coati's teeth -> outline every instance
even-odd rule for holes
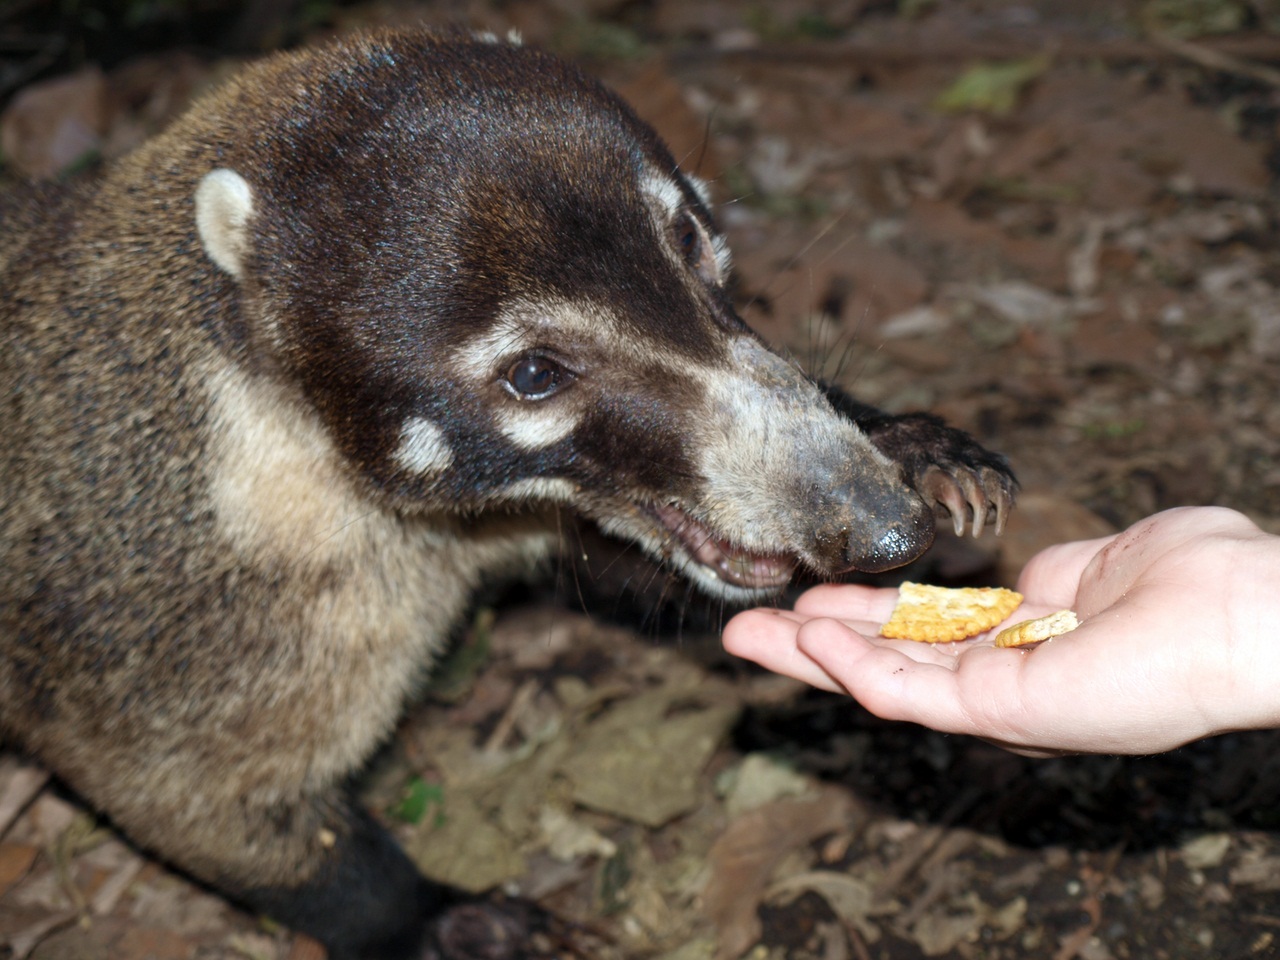
[[[758,589],[769,589],[783,586],[789,581],[797,565],[797,558],[783,554],[756,554],[743,549],[716,535],[709,527],[674,505],[656,505],[653,511],[664,527],[672,533],[689,554],[693,561],[713,572],[719,579],[737,586]]]
[[[722,579],[739,585],[757,587],[770,587],[783,585],[789,581],[796,565],[795,561],[786,557],[773,557],[740,553],[725,556],[717,569]]]

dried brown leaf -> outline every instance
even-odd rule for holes
[[[4,896],[9,890],[27,874],[39,853],[39,847],[31,844],[15,843],[0,843],[0,897]]]
[[[756,912],[775,870],[785,857],[828,833],[847,829],[865,815],[845,791],[828,789],[812,798],[782,800],[747,812],[733,821],[713,846],[708,857],[711,876],[703,895],[703,911],[719,930],[719,960],[739,957],[759,939],[760,925]]]

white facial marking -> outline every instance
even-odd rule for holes
[[[730,275],[732,268],[732,258],[727,239],[722,235],[718,235],[712,238],[714,253],[720,278],[725,278]]]
[[[249,249],[248,236],[248,224],[253,212],[253,190],[244,178],[233,170],[223,168],[212,172],[203,178],[195,193],[196,226],[203,246],[211,260],[230,275],[238,279],[242,278],[244,261]]]
[[[643,175],[640,182],[641,190],[655,200],[662,209],[663,215],[659,224],[661,233],[664,234],[684,205],[684,197],[676,183],[668,177],[650,171]]]
[[[685,206],[684,196],[678,185],[668,177],[650,172],[641,177],[640,186],[642,191],[653,199],[657,209],[653,210],[655,226],[659,236],[665,236]],[[704,232],[704,241],[710,241],[719,279],[727,277],[731,270],[731,257],[726,239],[722,235],[707,236],[702,224],[699,220],[698,229]],[[698,178],[685,174],[686,179],[705,204],[710,205],[705,183]]]
[[[524,351],[540,347],[555,347],[560,344],[584,345],[593,344],[605,345],[612,350],[623,351],[634,348],[621,329],[621,325],[609,310],[590,303],[550,300],[546,301],[519,301],[506,306],[485,332],[477,335],[458,350],[452,362],[453,368],[459,377],[478,383],[490,383],[504,374],[508,365],[516,361]]]
[[[686,173],[684,175],[687,181],[693,188],[703,205],[710,208],[711,204],[711,199],[709,189],[705,180],[698,176]]]
[[[570,481],[560,478],[531,477],[515,481],[496,492],[495,499],[512,502],[542,501],[547,502],[570,502],[577,496],[577,486]]]
[[[438,426],[425,418],[414,417],[407,420],[402,429],[398,446],[393,459],[407,471],[419,475],[444,471],[453,461],[453,453]]]
[[[506,362],[515,360],[521,350],[534,345],[528,343],[528,324],[504,316],[499,318],[490,329],[460,346],[452,360],[452,365],[461,378],[478,383],[489,383],[502,374],[502,365]]]
[[[529,403],[519,408],[509,408],[498,413],[497,420],[498,428],[513,444],[524,450],[537,450],[553,445],[571,434],[578,426],[578,417],[561,409],[552,409],[536,403]]]

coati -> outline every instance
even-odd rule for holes
[[[902,565],[930,545],[936,504],[976,531],[1010,507],[1014,483],[1005,461],[929,415],[890,417],[818,385],[764,345],[735,314],[727,289],[729,255],[699,182],[681,173],[662,142],[614,94],[559,59],[490,37],[409,31],[376,33],[271,58],[240,73],[153,140],[92,178],[25,189],[0,199],[0,381],[5,393],[0,433],[0,737],[39,758],[139,844],[240,901],[321,940],[332,958],[529,957],[518,921],[498,921],[421,877],[385,831],[350,801],[346,784],[391,730],[403,706],[480,585],[546,571],[561,542],[563,517],[585,521],[728,602],[755,602],[778,590],[799,566],[821,575]]]

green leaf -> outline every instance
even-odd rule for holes
[[[1026,87],[1047,69],[1050,61],[1046,55],[1031,58],[992,64],[984,63],[972,67],[963,74],[935,101],[936,108],[946,112],[976,111],[1002,116],[1012,111]]]
[[[444,798],[442,784],[430,784],[418,776],[407,785],[402,800],[389,811],[390,815],[406,823],[420,824],[433,806],[437,808],[436,818],[438,824],[444,820]]]

